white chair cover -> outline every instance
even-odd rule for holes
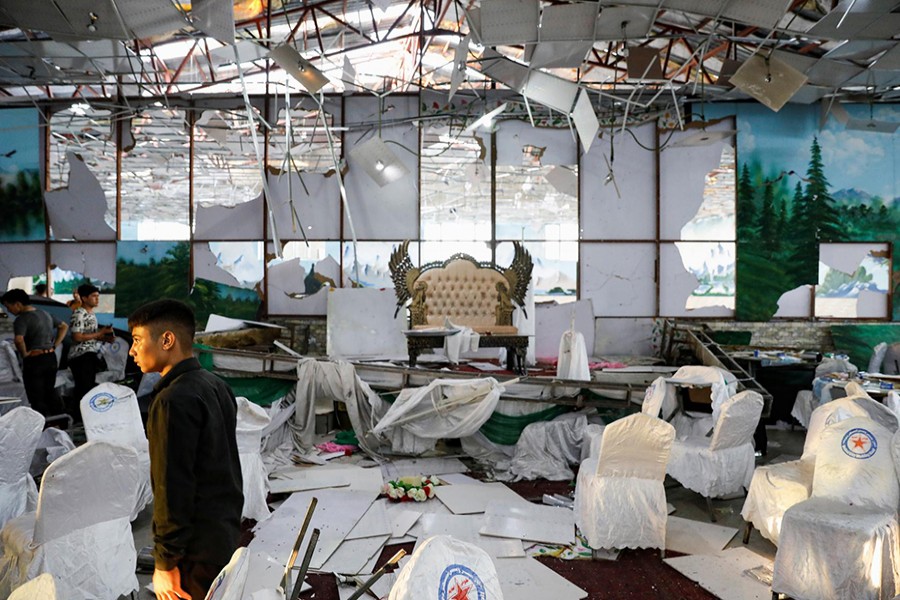
[[[48,573],[44,573],[17,588],[10,596],[8,600],[57,600],[58,596],[56,583],[52,574]]]
[[[44,475],[36,513],[26,513],[8,522],[0,533],[3,554],[0,558],[0,597],[4,597],[19,586],[43,573],[52,573],[56,578],[60,597],[68,599],[112,599],[137,589],[138,582],[135,576],[136,555],[130,521],[139,479],[137,455],[133,448],[91,441],[51,463]]]
[[[236,437],[242,474],[244,502],[242,512],[242,517],[260,521],[270,515],[266,500],[268,489],[267,471],[261,457],[262,435],[263,429],[270,423],[270,417],[262,407],[254,404],[244,397],[237,397],[237,416]]]
[[[425,387],[403,389],[386,413],[371,431],[376,435],[391,439],[393,449],[396,453],[417,455],[434,448],[437,438],[460,438],[474,435],[493,413],[505,388],[493,378],[481,378],[472,380],[450,379],[435,379]]]
[[[599,457],[603,434],[605,430],[606,425],[602,425],[594,423],[590,423],[586,427],[583,434],[581,449],[581,462],[589,458],[595,458]]]
[[[118,381],[124,379],[130,345],[126,340],[120,337],[115,337],[114,342],[102,344],[99,354],[105,360],[107,368],[105,371],[98,373],[96,381],[101,382],[109,382]]]
[[[532,480],[541,478],[553,481],[570,481],[574,475],[569,465],[580,463],[585,429],[588,425],[585,414],[574,414],[570,413],[558,417],[552,421],[546,421],[531,423],[524,428],[515,446],[515,453],[510,463],[509,470],[515,476],[515,480]]]
[[[723,403],[712,437],[693,437],[683,440],[676,440],[672,448],[667,472],[685,487],[708,498],[713,498],[737,492],[751,483],[755,460],[752,437],[763,408],[763,397],[756,392],[748,390],[735,395]]]
[[[503,595],[495,566],[489,554],[477,546],[448,536],[440,535],[428,538],[417,547],[408,561],[400,570],[389,596],[389,600],[443,600],[462,597],[489,600],[503,600]]]
[[[791,413],[791,416],[795,418],[802,427],[808,428],[812,412],[819,406],[818,402],[815,397],[812,390],[802,390],[797,393]]]
[[[88,440],[101,441],[134,448],[138,454],[142,478],[138,492],[136,504],[132,513],[132,521],[152,501],[153,497],[150,479],[150,465],[149,446],[143,426],[136,395],[133,390],[125,386],[113,383],[101,383],[85,394],[80,403],[80,410]]]
[[[695,366],[685,366],[678,369],[672,377],[656,379],[647,389],[641,411],[672,423],[676,430],[676,439],[684,439],[706,435],[717,421],[723,403],[737,392],[737,381],[733,374],[717,367]],[[683,412],[677,396],[677,387],[685,385],[709,385],[711,390],[711,404],[712,414],[689,412]]]
[[[249,564],[249,554],[246,547],[240,547],[234,553],[228,564],[222,570],[211,585],[204,600],[244,600],[244,585],[247,579]]]
[[[751,523],[765,538],[778,545],[783,515],[788,508],[809,498],[811,494],[816,452],[822,433],[826,427],[833,425],[853,416],[868,416],[854,399],[842,398],[818,407],[810,418],[803,454],[799,460],[756,467],[741,514],[744,520]]]
[[[636,413],[605,426],[598,458],[592,457],[583,462],[577,479],[574,506],[576,523],[592,548],[664,548],[667,519],[667,506],[663,482],[676,430],[669,423],[642,413]]]
[[[900,493],[891,450],[893,433],[871,419],[856,416],[827,428],[822,434],[816,457],[812,496],[785,511],[774,568],[773,591],[799,599],[851,598],[856,599],[889,599],[895,597],[900,579],[900,532],[897,522],[897,509]]]
[[[45,421],[41,414],[28,407],[18,407],[0,417],[0,529],[9,520],[29,510],[34,510],[34,506],[28,506],[29,490],[35,490],[35,484],[29,472],[29,468],[40,438]]]

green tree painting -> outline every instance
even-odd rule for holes
[[[190,247],[187,241],[181,242],[119,242],[117,246],[116,299],[115,315],[119,317],[126,317],[143,303],[162,298],[173,298],[187,302],[189,298],[190,284]]]

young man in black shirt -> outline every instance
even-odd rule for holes
[[[235,435],[236,423],[236,400],[230,388],[219,378],[203,369],[192,353],[195,319],[190,307],[176,300],[164,299],[141,306],[128,319],[134,343],[129,352],[143,372],[158,372],[163,376],[155,386],[147,425],[151,463],[151,479],[154,495],[153,528],[155,568],[152,582],[159,600],[187,599],[202,600],[219,571],[226,565],[237,546],[243,501],[241,471]]]

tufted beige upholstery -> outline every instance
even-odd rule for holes
[[[481,334],[513,335],[518,334],[516,326],[506,325],[496,325],[496,309],[498,301],[497,283],[508,285],[503,275],[494,269],[480,268],[467,259],[452,260],[445,267],[430,269],[421,274],[417,281],[427,282],[427,324],[416,326],[417,329],[444,326],[444,320],[446,316],[455,324],[466,326]]]

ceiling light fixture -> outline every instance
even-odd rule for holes
[[[97,28],[95,24],[99,19],[98,15],[94,12],[89,12],[89,22],[87,26],[87,30],[91,32],[96,32]]]

